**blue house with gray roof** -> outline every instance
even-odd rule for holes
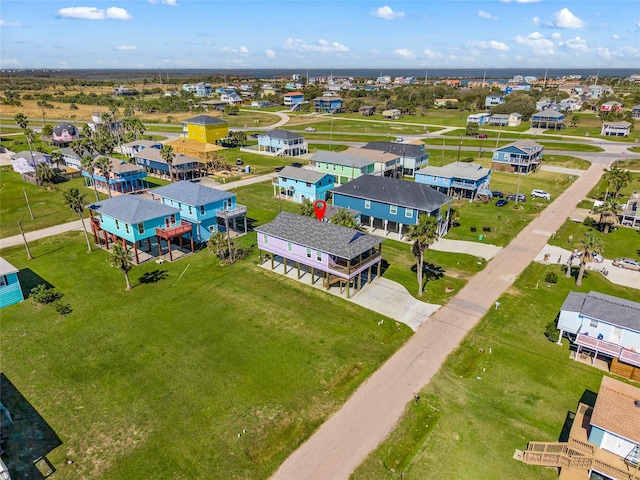
[[[124,247],[133,249],[133,258],[136,264],[148,259],[156,254],[152,250],[152,244],[156,244],[159,257],[163,255],[162,239],[166,242],[170,261],[172,258],[171,240],[178,239],[181,247],[184,239],[190,241],[192,253],[194,249],[194,242],[191,223],[181,219],[181,210],[177,208],[157,202],[135,195],[121,195],[91,204],[86,207],[90,212],[91,225],[95,243],[106,248],[112,243],[117,242],[121,243]]]
[[[439,191],[458,198],[467,198],[473,200],[480,193],[488,193],[491,174],[491,169],[489,169],[477,164],[461,162],[456,162],[440,167],[428,166],[416,172],[415,178],[415,182],[431,186]]]
[[[577,347],[576,361],[583,351],[591,357],[593,364],[598,356],[602,356],[612,363],[612,368],[621,371],[620,364],[627,365],[627,371],[635,369],[640,376],[640,303],[593,291],[588,293],[570,292],[562,305],[558,319],[557,328],[560,332],[559,342],[566,333]]]
[[[8,262],[4,258],[0,257],[0,309],[20,302],[24,300],[18,275],[19,270]]]
[[[438,235],[443,236],[447,231],[451,197],[428,186],[414,182],[388,177],[369,175],[364,175],[354,180],[333,190],[333,204],[339,207],[353,209],[361,212],[363,225],[368,221],[371,229],[382,227],[386,237],[390,222],[395,228],[401,239],[403,226],[417,224],[420,215],[426,214],[437,218],[439,222]]]
[[[236,203],[236,194],[220,190],[195,182],[181,181],[155,189],[150,192],[154,200],[163,205],[178,209],[183,220],[192,224],[192,230],[193,238],[198,242],[205,242],[216,232],[225,231],[230,228],[236,229],[237,220],[244,217],[244,232],[247,232],[246,214],[247,208]]]
[[[296,203],[302,203],[307,200],[313,202],[317,200],[327,200],[327,194],[334,188],[334,183],[333,176],[327,173],[301,168],[288,166],[279,172],[278,177],[273,179],[274,192],[274,196],[282,195]]]
[[[308,153],[308,145],[305,141],[302,135],[289,131],[276,129],[258,135],[258,152],[269,154],[276,156],[287,156],[292,157]]]

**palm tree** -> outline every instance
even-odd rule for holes
[[[55,151],[51,153],[51,159],[52,163],[56,165],[59,169],[60,166],[63,162],[63,157],[60,151]]]
[[[418,223],[409,227],[407,237],[414,242],[412,246],[412,253],[416,259],[417,276],[418,286],[418,296],[422,298],[423,292],[423,275],[424,253],[428,248],[432,244],[437,240],[438,220],[434,217],[423,214],[418,218]]]
[[[35,167],[35,174],[38,185],[42,186],[42,185],[53,182],[56,176],[52,168],[45,162],[40,162]]]
[[[96,166],[99,168],[102,175],[105,179],[107,191],[109,198],[111,198],[110,183],[109,184],[110,175],[112,171],[112,166],[110,158],[104,156],[97,159]]]
[[[18,113],[14,118],[15,121],[19,127],[23,130],[27,128],[28,124],[28,120],[26,116],[22,113]]]
[[[617,167],[612,167],[611,171],[615,169],[614,176],[611,181],[615,193],[614,198],[618,200],[622,188],[626,187],[633,179],[631,173],[627,170],[623,170]]]
[[[331,223],[345,227],[354,229],[358,227],[357,220],[342,207],[331,219]]]
[[[124,274],[126,282],[126,290],[131,290],[131,285],[129,279],[128,273],[133,267],[131,251],[129,249],[118,242],[112,244],[110,257],[108,259],[110,266],[117,268]]]
[[[79,217],[81,221],[85,236],[89,254],[92,250],[91,245],[86,227],[83,216],[85,203],[85,199],[86,195],[80,193],[80,191],[76,188],[72,188],[67,191],[63,193],[65,205],[75,212]]]
[[[604,201],[602,205],[598,207],[596,207],[595,211],[600,214],[599,219],[599,224],[601,225],[604,234],[608,234],[612,225],[620,223],[617,214],[621,209],[618,200],[615,198],[611,198]]]
[[[170,181],[173,182],[173,161],[175,157],[174,151],[171,145],[164,145],[160,151],[160,155],[163,160],[167,163],[169,170],[170,177]]]
[[[244,146],[245,145],[247,140],[247,136],[245,132],[241,131],[237,131],[236,133],[235,131],[235,138],[237,142],[238,142],[240,146]]]
[[[96,201],[97,202],[100,200],[97,189],[95,178],[95,161],[91,155],[86,155],[82,157],[81,163],[82,169],[90,174],[91,179],[95,195]]]
[[[70,143],[70,144],[69,148],[78,156],[76,157],[82,158],[85,152],[85,143],[81,140],[75,140]]]
[[[207,242],[207,246],[210,251],[215,254],[218,258],[222,259],[226,256],[227,240],[225,234],[221,232],[216,232],[211,236]]]
[[[576,245],[577,249],[581,251],[580,256],[580,268],[575,285],[579,287],[582,285],[582,281],[584,274],[586,263],[593,261],[595,252],[602,253],[603,248],[602,244],[595,234],[590,232],[586,232],[581,240]]]
[[[315,215],[315,211],[313,205],[313,204],[310,200],[306,199],[301,203],[300,207],[299,214],[303,216],[312,217]]]

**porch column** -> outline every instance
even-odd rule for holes
[[[244,219],[244,233],[247,234],[247,218],[245,214]]]
[[[148,245],[148,252],[151,253],[151,249],[152,250],[150,237],[147,237]]]
[[[287,261],[286,257],[283,257],[284,274],[286,275],[287,273]]]
[[[559,338],[557,342],[556,342],[558,345],[562,345],[562,338],[564,333],[563,329],[560,329]]]
[[[158,250],[160,258],[162,256],[161,243],[161,238],[158,236],[156,236],[158,244]]]
[[[272,253],[270,253],[271,261],[271,267],[273,271],[275,267],[274,262],[274,254]]]
[[[103,230],[104,234],[105,246],[108,250],[109,246],[108,238],[106,230]]]
[[[348,278],[347,277],[346,284],[346,297],[349,298],[350,298],[350,284],[351,280]]]
[[[137,242],[135,242],[133,243],[134,249],[134,254],[136,262],[136,264],[140,264],[139,259],[137,247]]]
[[[191,249],[191,253],[194,253],[195,251],[194,241],[193,234],[190,237]]]
[[[369,265],[368,270],[368,278],[367,276],[368,280],[366,281],[371,282],[371,275],[372,265]]]
[[[168,251],[170,259],[171,262],[172,260],[172,256],[171,239],[169,238],[167,238],[168,247]]]
[[[262,250],[260,248],[259,251],[259,256],[260,264],[264,263],[263,262]]]
[[[398,224],[398,240],[401,240],[402,238],[402,230],[403,224],[399,223]]]
[[[299,281],[300,277],[300,262],[296,262],[297,270],[297,278]]]
[[[314,285],[316,280],[314,274],[315,274],[315,270],[314,267],[311,267],[311,285]]]
[[[370,227],[373,232],[373,227],[374,219],[371,215],[369,218],[370,222],[368,223],[370,223]]]
[[[384,222],[384,235],[386,238],[387,234],[388,220],[385,219]]]

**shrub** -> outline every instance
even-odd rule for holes
[[[558,280],[558,275],[553,271],[549,271],[545,276],[545,281],[548,283],[552,284],[556,284]]]
[[[593,228],[597,228],[598,226],[598,222],[594,219],[591,217],[587,217],[583,220],[583,224],[588,227]]]
[[[550,322],[546,325],[545,331],[545,335],[550,341],[557,342],[559,339],[559,332],[556,327],[556,323],[555,320]]]
[[[44,305],[52,303],[64,296],[53,288],[51,288],[43,284],[41,284],[31,289],[30,296],[35,303]]]
[[[471,232],[476,232],[477,230],[478,229],[474,226],[471,226],[470,229]]]
[[[483,228],[483,232],[491,232],[491,227],[489,226],[484,226]]]
[[[71,313],[72,309],[70,305],[57,300],[54,304],[56,311],[61,315],[67,315]]]

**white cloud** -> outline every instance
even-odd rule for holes
[[[609,49],[605,47],[598,47],[597,50],[598,55],[603,58],[606,59],[610,59],[612,55]]]
[[[588,49],[586,42],[586,40],[578,36],[574,38],[566,40],[564,43],[565,46],[571,49],[585,51],[589,50]]]
[[[327,53],[348,52],[351,50],[346,46],[337,42],[328,42],[327,40],[321,39],[315,44],[309,44],[300,39],[287,38],[283,44],[283,49],[301,52],[314,52]]]
[[[536,16],[535,15],[532,19],[532,23],[535,25],[539,25],[540,23],[540,18]]]
[[[147,1],[151,4],[160,4],[170,6],[178,6],[177,0],[149,0]]]
[[[376,11],[372,12],[373,16],[387,20],[392,20],[402,18],[405,16],[405,13],[400,11],[394,11],[391,7],[387,6],[382,6],[384,7],[379,7]]]
[[[371,49],[370,52],[371,55],[379,55],[380,52],[376,49]]]
[[[248,55],[249,53],[248,48],[245,46],[240,46],[239,49],[239,53],[243,54],[244,55]]]
[[[132,45],[121,45],[116,47],[116,50],[125,51],[132,51],[137,50],[137,47]]]
[[[509,46],[504,43],[493,40],[488,42],[484,41],[477,41],[473,40],[475,41],[470,41],[465,44],[467,47],[472,48],[488,49],[502,51],[509,51]]]
[[[393,54],[400,57],[407,59],[414,59],[415,55],[413,51],[405,48],[401,48],[403,49],[397,49],[393,51]]]
[[[0,19],[0,27],[21,27],[21,24],[17,22],[13,22],[7,21]]]
[[[477,14],[479,17],[490,20],[498,20],[499,17],[493,15],[487,12],[480,10]]]
[[[271,59],[276,57],[276,53],[274,50],[268,49],[266,51],[265,49],[265,54],[268,58],[272,58]]]
[[[423,53],[427,58],[432,59],[440,58],[441,56],[441,54],[433,51],[429,49],[425,49],[423,52]]]
[[[559,40],[561,38],[561,34],[558,32],[553,32],[555,33],[551,33],[553,34],[551,35],[553,39]]]
[[[559,28],[573,29],[577,29],[586,26],[586,23],[578,17],[573,14],[568,8],[564,8],[559,11],[555,13],[555,17],[556,21],[555,26]]]
[[[613,34],[612,37],[612,39],[617,40],[619,39],[619,35],[617,34]]]
[[[224,47],[223,46],[222,51],[228,53],[238,53],[244,55],[248,55],[249,53],[248,48],[245,46],[241,46],[238,48],[228,47]]]
[[[62,17],[69,18],[97,20],[111,19],[126,20],[130,20],[133,18],[125,9],[118,7],[110,7],[105,10],[94,7],[67,7],[58,10],[57,14]]]
[[[536,54],[543,55],[552,55],[554,52],[553,48],[554,46],[553,42],[545,38],[541,33],[537,32],[533,32],[526,36],[526,37],[519,35],[514,38],[515,41],[520,44],[525,45],[533,49]]]
[[[6,68],[15,67],[20,65],[20,63],[17,59],[9,58],[0,58],[0,67],[2,68]]]

